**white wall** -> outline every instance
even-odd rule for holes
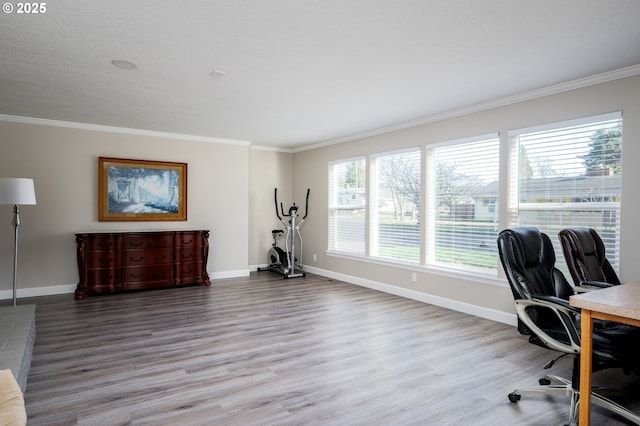
[[[621,110],[623,114],[623,186],[621,224],[622,233],[620,266],[621,278],[626,281],[640,280],[640,264],[636,257],[637,243],[640,239],[640,228],[636,224],[636,213],[640,207],[640,196],[637,183],[640,179],[640,169],[635,165],[640,157],[640,76],[635,76],[474,113],[398,131],[339,144],[298,152],[294,156],[294,193],[298,194],[310,186],[314,195],[312,212],[304,230],[306,258],[304,262],[322,273],[344,277],[354,282],[375,287],[385,287],[395,293],[412,295],[422,300],[452,301],[464,310],[470,306],[482,308],[488,313],[492,311],[514,313],[512,297],[504,279],[487,280],[474,277],[443,273],[427,268],[412,268],[378,264],[326,255],[328,220],[328,161],[434,143],[500,131],[503,148],[507,145],[506,137],[509,130]],[[501,192],[506,193],[507,177],[504,172],[501,176]],[[501,203],[501,216],[506,218],[506,206]],[[417,282],[411,282],[411,272],[417,272]],[[310,260],[313,254],[317,254],[317,262]],[[503,220],[501,228],[507,226]]]
[[[74,232],[84,232],[177,229],[210,229],[210,250],[208,268],[212,278],[247,274],[249,227],[249,173],[250,153],[249,146],[180,140],[155,137],[0,121],[0,177],[31,177],[35,182],[37,205],[21,207],[22,225],[20,229],[18,288],[21,296],[52,293],[73,290],[78,281]],[[122,158],[184,162],[188,163],[188,220],[180,222],[98,222],[98,160],[100,156]],[[13,247],[12,206],[2,205],[0,209],[0,298],[11,298]]]

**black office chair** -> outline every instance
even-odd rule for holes
[[[574,291],[561,272],[555,268],[555,256],[551,241],[547,235],[532,227],[523,227],[504,230],[498,236],[498,248],[501,261],[514,297],[518,321],[518,332],[529,337],[529,342],[573,357],[572,380],[550,375],[539,380],[540,386],[515,390],[508,395],[510,402],[517,402],[522,395],[533,394],[563,395],[570,397],[570,424],[577,424],[579,392],[580,324],[579,316],[580,310],[569,305],[568,298]],[[615,324],[598,321],[594,323],[593,342],[593,371],[617,367],[628,369],[634,368],[634,346],[639,337],[636,329]],[[639,425],[640,417],[604,396],[592,392],[592,403],[605,408]]]
[[[610,285],[618,285],[621,283],[615,271],[606,257],[605,248],[604,244],[598,233],[594,229],[583,227],[574,227],[561,230],[558,235],[562,248],[565,260],[575,285],[588,288],[593,287],[603,287],[602,283],[606,283]]]

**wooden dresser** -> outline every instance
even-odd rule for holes
[[[209,249],[209,230],[188,230],[182,231],[129,232],[95,233],[82,233],[76,234],[79,281],[75,293],[75,299],[81,299],[94,294],[177,286],[193,284],[210,285],[210,280],[206,269]]]

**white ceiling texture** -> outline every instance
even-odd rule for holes
[[[5,9],[0,15],[0,114],[4,120],[18,116],[162,132],[218,140],[247,141],[255,145],[294,150],[307,146],[332,143],[399,127],[557,85],[611,72],[640,73],[640,0],[201,0],[177,1],[160,0],[46,1],[44,13],[18,14],[15,0],[3,0]],[[131,70],[114,67],[112,60],[128,60],[137,66]]]

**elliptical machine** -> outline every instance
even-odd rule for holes
[[[275,188],[274,193],[275,211],[278,218],[283,224],[286,230],[285,240],[285,250],[278,246],[278,238],[282,236],[285,232],[281,229],[276,229],[272,230],[272,236],[273,240],[272,247],[269,249],[267,258],[268,266],[263,268],[258,268],[258,271],[272,271],[283,275],[284,279],[304,277],[305,273],[302,270],[302,238],[300,232],[300,228],[306,219],[308,212],[308,205],[310,189],[307,188],[305,209],[305,213],[301,220],[296,223],[299,207],[294,203],[289,207],[287,215],[284,211],[282,203],[280,203],[280,212],[278,209],[277,188]],[[299,260],[296,256],[296,235],[299,242]],[[287,221],[283,218],[289,218]]]

